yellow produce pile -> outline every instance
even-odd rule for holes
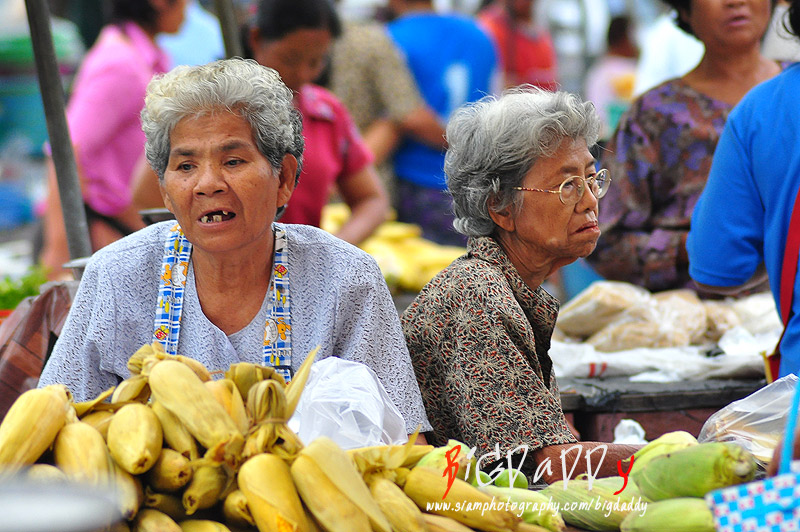
[[[574,526],[593,531],[649,532],[715,532],[712,513],[703,497],[710,491],[747,482],[753,479],[756,472],[756,462],[749,452],[734,443],[718,442],[700,443],[690,434],[679,430],[664,435],[648,444],[633,455],[633,463],[624,465],[623,470],[629,468],[629,477],[624,490],[614,496],[626,483],[623,477],[612,477],[592,480],[590,490],[588,478],[569,480],[565,488],[563,481],[555,482],[540,492],[557,503],[566,522]]]
[[[328,438],[320,438],[305,446],[286,424],[297,405],[316,353],[310,353],[289,385],[270,368],[247,363],[232,364],[221,380],[212,381],[208,369],[189,357],[166,355],[157,343],[139,349],[128,361],[132,376],[89,402],[74,403],[66,386],[53,385],[23,393],[13,405],[0,425],[0,482],[14,475],[31,482],[80,482],[113,494],[124,519],[107,530],[196,532],[250,530],[265,532],[315,531],[344,532],[424,532],[476,530],[495,532],[542,532],[548,529],[527,523],[515,513],[492,502],[496,499],[457,477],[450,486],[440,470],[416,464],[430,452],[440,456],[444,449],[409,444],[373,447],[344,451]]]
[[[377,228],[371,237],[361,243],[359,247],[374,257],[380,268],[391,291],[419,292],[436,274],[466,252],[466,248],[455,246],[443,246],[421,237],[422,232],[420,226],[394,221],[387,221]],[[327,205],[323,210],[321,228],[334,234],[349,216],[349,209],[345,204],[338,203]]]

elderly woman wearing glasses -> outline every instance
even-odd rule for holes
[[[589,149],[598,139],[599,120],[591,103],[584,103],[572,94],[525,87],[508,92],[498,99],[489,97],[457,111],[448,123],[445,169],[454,205],[455,229],[469,237],[468,251],[436,276],[421,292],[402,317],[403,329],[433,432],[426,437],[438,446],[453,438],[476,448],[478,458],[500,447],[501,458],[516,448],[515,464],[530,476],[549,457],[551,466],[543,478],[548,481],[561,477],[561,451],[577,444],[562,411],[556,379],[548,353],[559,302],[542,288],[543,281],[559,268],[593,252],[598,239],[598,202],[612,182],[606,170],[598,170]],[[633,454],[631,446],[610,446],[600,472],[616,475],[616,460]],[[582,451],[597,447],[600,443],[580,443]],[[575,450],[568,455],[567,471],[576,460]],[[596,467],[602,451],[591,454]],[[586,464],[582,455],[575,472]]]

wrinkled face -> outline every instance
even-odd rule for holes
[[[274,169],[258,149],[249,123],[240,116],[224,110],[219,110],[212,114],[184,118],[175,127],[170,136],[171,151],[161,187],[161,192],[166,206],[175,216],[186,236],[196,250],[213,254],[222,254],[249,249],[272,241],[271,224],[278,208],[287,202],[293,189],[296,161],[292,155],[285,156],[281,170]]]
[[[750,46],[761,39],[767,29],[771,16],[771,0],[692,0],[690,12],[681,13],[682,18],[687,21],[696,37],[708,46],[719,46],[730,47],[739,44]]]
[[[298,29],[276,40],[265,40],[259,37],[256,29],[251,35],[251,47],[253,51],[254,59],[263,65],[275,69],[279,74],[286,85],[295,92],[299,92],[301,87],[316,80],[322,73],[327,63],[330,49],[333,39],[331,33],[326,29]]]
[[[516,250],[519,256],[526,257],[534,262],[551,260],[568,263],[590,254],[595,248],[600,232],[597,222],[598,216],[598,199],[587,189],[576,204],[564,205],[557,194],[534,191],[522,191],[522,205],[520,210],[512,215],[515,234]],[[595,162],[584,139],[574,140],[568,138],[564,140],[552,157],[539,159],[524,178],[520,186],[525,187],[556,191],[566,178],[577,175],[586,178],[596,174]]]

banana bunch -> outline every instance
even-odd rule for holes
[[[358,246],[375,258],[391,291],[401,290],[414,293],[418,292],[440,271],[466,252],[465,248],[457,246],[443,246],[423,238],[421,228],[417,225],[393,221],[388,221],[380,225],[372,235]],[[331,233],[335,233],[349,217],[349,210],[344,203],[329,204],[323,209],[321,227]]]
[[[508,509],[498,508],[497,496],[484,493],[458,477],[449,486],[442,459],[457,441],[440,448],[415,444],[416,434],[404,445],[387,445],[344,451],[328,438],[319,438],[305,446],[286,424],[297,406],[317,350],[311,352],[289,385],[270,368],[244,363],[232,365],[221,379],[212,380],[210,371],[192,358],[167,355],[158,344],[143,346],[128,360],[131,377],[89,401],[74,403],[66,386],[56,385],[23,393],[0,424],[0,480],[13,474],[35,482],[79,482],[104,490],[115,497],[122,520],[108,527],[107,531],[156,531],[209,532],[257,530],[261,532],[424,532],[478,530],[493,532],[543,532],[549,529],[530,524]]]

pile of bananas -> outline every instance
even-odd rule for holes
[[[419,292],[436,274],[466,252],[466,248],[455,246],[443,246],[423,238],[421,228],[417,225],[393,221],[387,221],[380,225],[370,237],[358,246],[374,257],[378,264],[391,291]],[[335,203],[326,206],[322,211],[321,228],[334,234],[349,217],[349,209],[345,204]]]
[[[613,495],[625,485],[623,477],[611,477],[593,480],[590,487],[587,479],[581,478],[569,481],[565,490],[563,480],[552,484],[539,493],[558,502],[564,519],[568,524],[593,531],[652,532],[715,532],[712,513],[703,497],[710,491],[747,482],[754,478],[757,467],[753,455],[735,443],[725,442],[698,443],[692,435],[681,430],[663,435],[633,454],[633,463],[622,467],[630,467],[629,478],[624,490],[619,494]]]
[[[475,529],[493,532],[543,532],[548,529],[529,524],[507,509],[490,508],[494,498],[459,477],[450,485],[441,470],[416,464],[428,453],[441,457],[442,449],[412,444],[371,447],[345,451],[328,438],[320,438],[305,446],[286,425],[298,402],[316,352],[310,353],[289,385],[270,368],[246,363],[232,364],[222,379],[213,381],[206,367],[191,358],[167,355],[157,343],[140,348],[127,362],[132,376],[89,402],[74,403],[66,386],[53,385],[23,393],[13,405],[0,426],[0,483],[14,475],[30,481],[84,483],[113,494],[123,519],[106,530],[186,532],[257,530],[264,532],[340,532],[443,532]]]

